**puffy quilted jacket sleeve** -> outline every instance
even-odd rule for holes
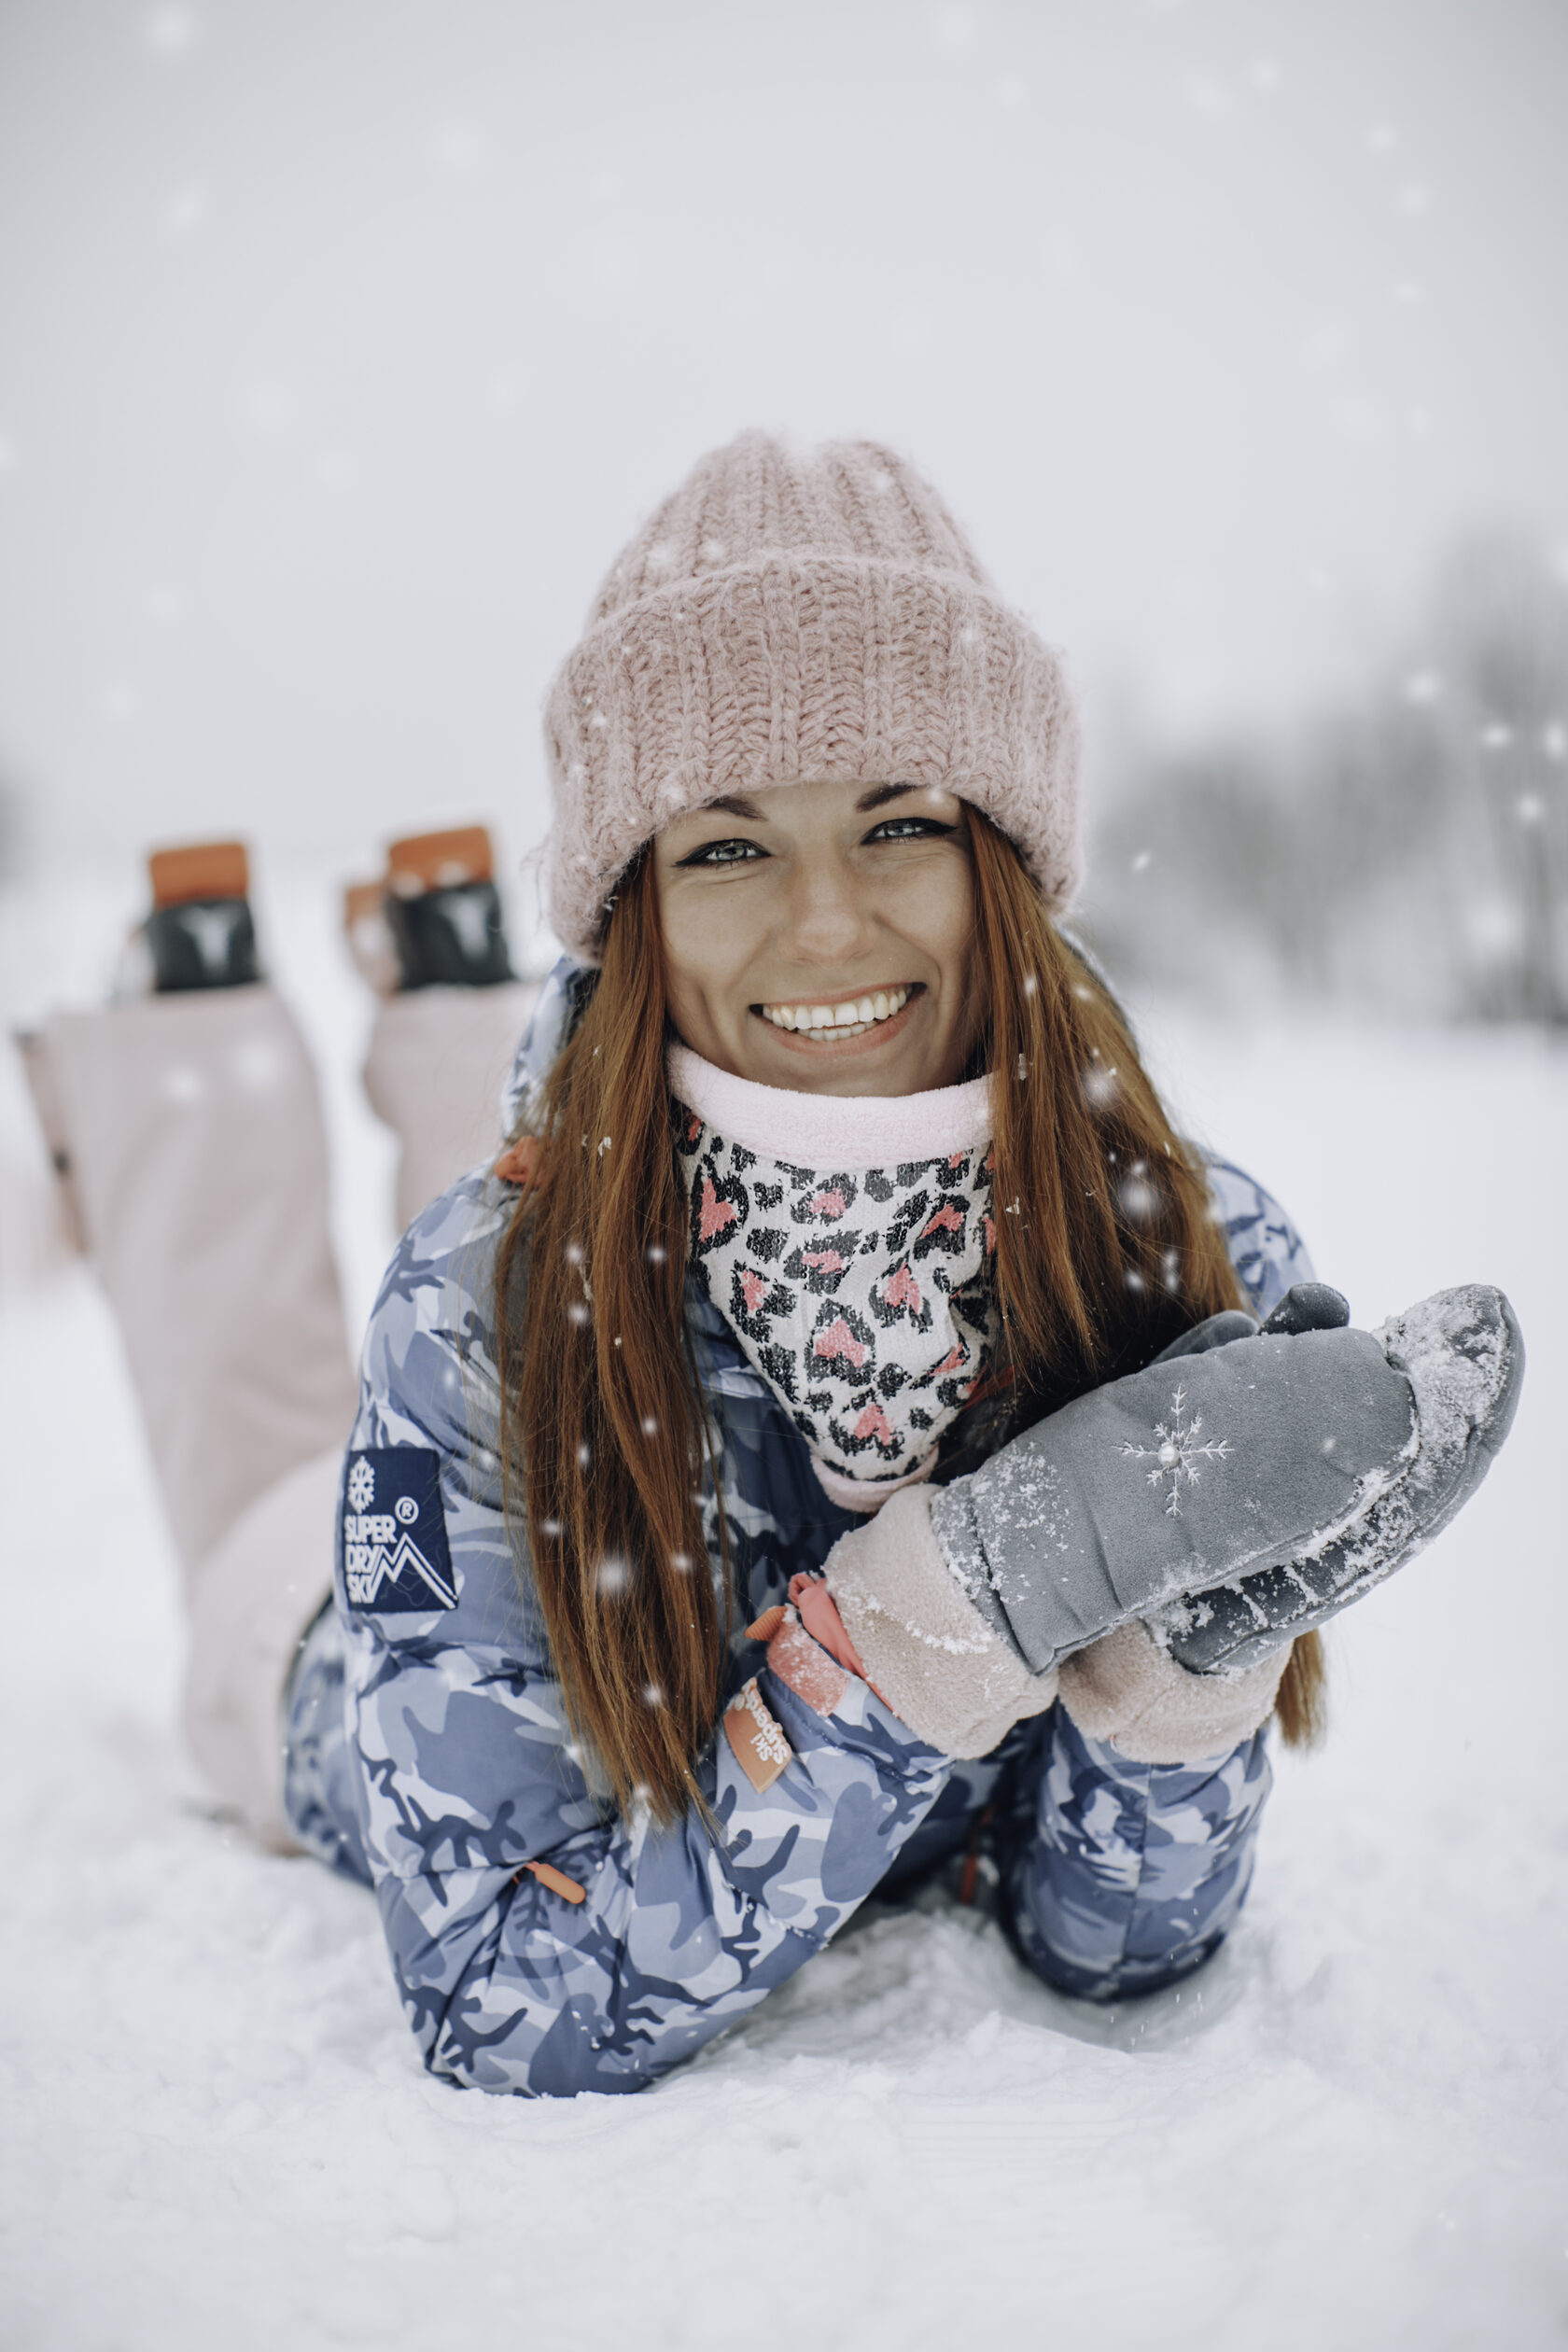
[[[1211,1157],[1207,1168],[1215,1217],[1225,1232],[1228,1253],[1252,1310],[1261,1318],[1268,1315],[1294,1283],[1315,1279],[1313,1266],[1302,1238],[1277,1199],[1242,1170],[1225,1159]]]
[[[695,1813],[668,1829],[623,1822],[592,1785],[568,1729],[542,1631],[519,1583],[499,1506],[498,1389],[489,1344],[488,1282],[511,1197],[496,1183],[471,1177],[426,1211],[403,1239],[368,1331],[359,1413],[346,1464],[336,1592],[346,1638],[349,1722],[359,1762],[360,1826],[400,1995],[427,2065],[437,2075],[487,2090],[554,2093],[640,2089],[750,2009],[823,1944],[881,1878],[941,1793],[952,1766],[909,1732],[861,1683],[830,1675],[831,1711],[820,1713],[764,1668],[757,1690],[791,1751],[784,1770],[759,1790],[721,1729],[698,1774],[720,1827],[717,1841]]]

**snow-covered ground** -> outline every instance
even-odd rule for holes
[[[1020,1969],[993,1924],[954,1909],[867,1916],[749,2023],[651,2095],[538,2105],[447,2092],[423,2075],[394,2002],[371,1899],[309,1863],[265,1857],[210,1818],[173,1729],[181,1645],[174,1563],[114,1329],[86,1270],[50,1257],[43,1169],[12,1061],[0,1063],[0,1425],[5,1444],[0,2056],[5,2080],[0,2339],[79,2352],[522,2341],[542,2345],[1091,2344],[1098,2347],[1537,2347],[1568,2333],[1568,1777],[1562,1768],[1568,1368],[1562,1169],[1568,1158],[1568,1058],[1524,1036],[1423,1034],[1285,1019],[1228,1027],[1167,1006],[1144,1023],[1155,1065],[1188,1120],[1280,1191],[1364,1323],[1452,1281],[1500,1281],[1519,1307],[1532,1360],[1515,1437],[1482,1495],[1436,1548],[1335,1630],[1333,1735],[1319,1757],[1281,1759],[1253,1900],[1230,1948],[1181,1993],[1100,2015],[1055,1997]],[[334,955],[326,880],[293,875],[261,901],[275,969],[312,1029],[326,1073],[340,1180],[338,1227],[357,1312],[385,1247],[386,1154],[352,1090],[363,1011]],[[89,895],[41,886],[0,911],[7,1010],[91,988],[119,884]]]

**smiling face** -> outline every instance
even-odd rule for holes
[[[979,1033],[971,979],[975,900],[966,810],[953,793],[917,785],[807,782],[724,798],[673,822],[652,845],[671,1019],[685,1044],[731,1074],[774,1086],[822,1094],[900,1096],[958,1083]]]

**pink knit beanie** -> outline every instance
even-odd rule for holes
[[[943,785],[987,813],[1016,844],[1052,909],[1065,907],[1079,881],[1076,719],[1057,659],[1024,620],[1000,601],[959,528],[931,488],[895,453],[864,441],[800,448],[752,431],[706,456],[631,540],[596,595],[584,636],[555,676],[544,728],[555,806],[548,871],[553,926],[569,952],[596,963],[611,892],[636,850],[672,819],[721,795],[808,780],[904,781]]]

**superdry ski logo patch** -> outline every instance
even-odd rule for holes
[[[352,1607],[386,1613],[454,1609],[457,1601],[439,1484],[439,1455],[432,1449],[400,1447],[357,1450],[348,1456],[343,1522],[343,1569],[347,1601]]]

